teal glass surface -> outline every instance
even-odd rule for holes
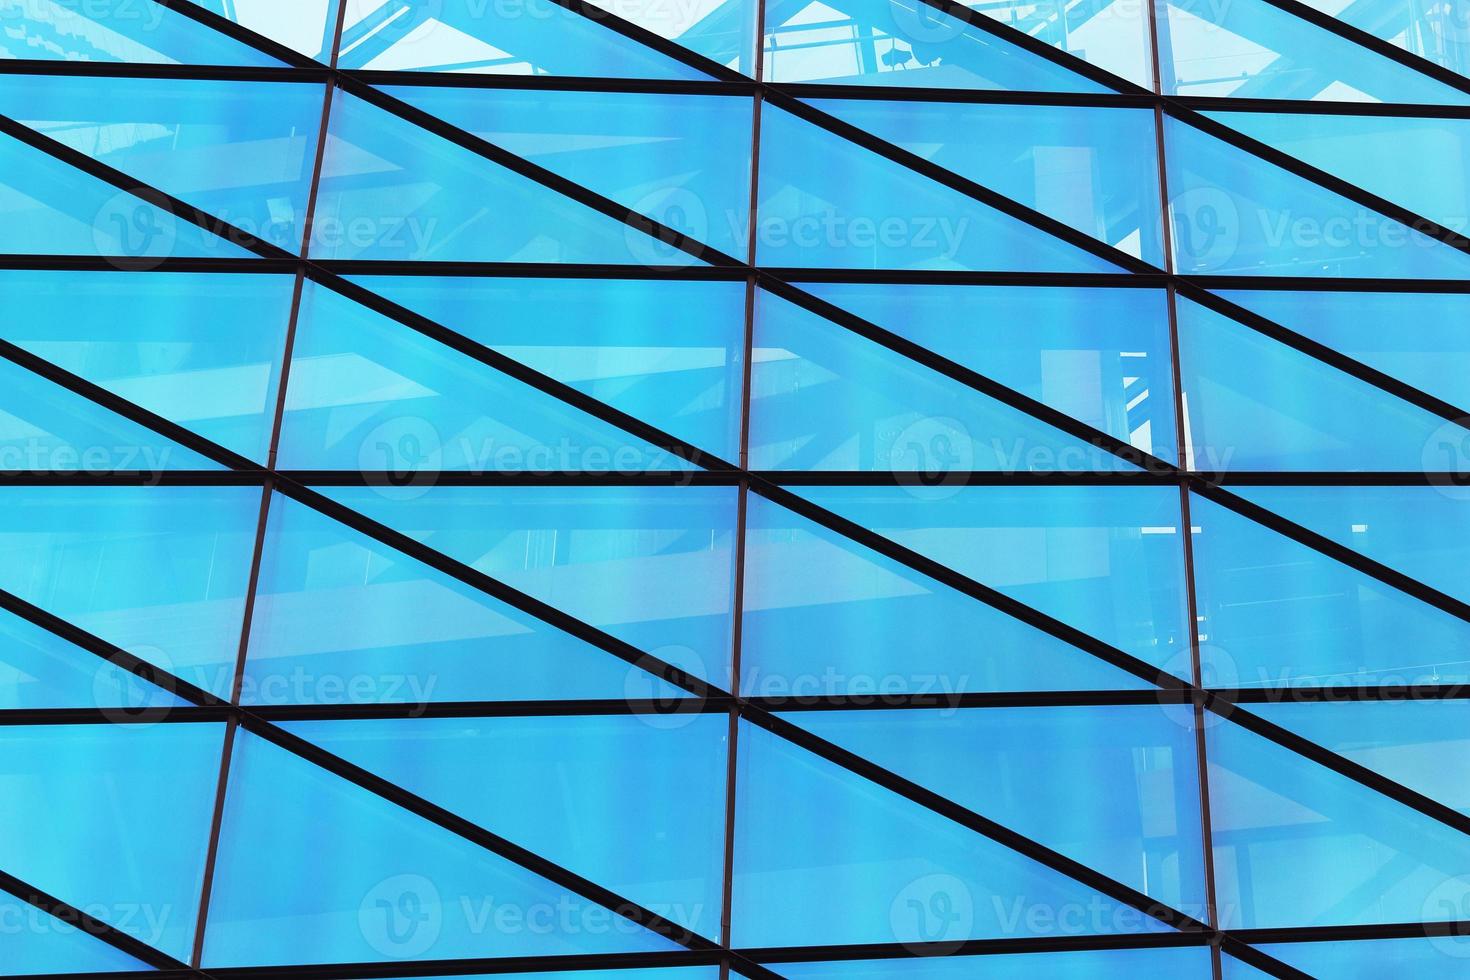
[[[118,972],[148,970],[146,964],[65,922],[0,891],[0,914],[10,926],[0,938],[0,953],[11,976],[24,976],[73,973],[100,975]]]
[[[1470,624],[1206,499],[1194,495],[1191,500],[1191,519],[1196,528],[1193,550],[1203,661],[1218,687],[1285,687],[1459,683],[1470,677],[1470,661],[1465,652],[1470,641]]]
[[[191,723],[136,727],[100,724],[65,726],[6,726],[0,729],[0,773],[8,805],[0,808],[0,862],[6,872],[174,958],[188,959],[194,937],[225,724]],[[116,964],[119,960],[88,953],[89,957]]]
[[[167,203],[148,190],[134,194],[65,164],[38,149],[7,136],[0,136],[0,254],[40,254],[114,257],[130,267],[154,268],[170,257],[247,258],[251,254],[238,244],[217,236],[174,214]]]
[[[1435,456],[1437,441],[1455,437],[1452,423],[1197,303],[1181,298],[1177,302],[1181,381],[1189,423],[1189,451],[1193,468],[1206,472],[1251,471],[1358,471],[1421,472]]]
[[[1165,93],[1194,96],[1222,96],[1320,101],[1349,101],[1465,105],[1470,96],[1328,31],[1263,0],[1216,4],[1203,0],[1170,0],[1159,7],[1172,57],[1164,62]]]
[[[0,617],[0,709],[31,708],[90,708],[117,709],[112,716],[120,719],[157,714],[157,710],[185,703],[169,690],[60,637],[27,620],[7,613]]]
[[[1456,367],[1470,345],[1460,324],[1470,317],[1470,295],[1453,293],[1373,292],[1299,292],[1287,290],[1221,290],[1220,295],[1246,309],[1453,404],[1470,404],[1470,377]],[[1443,469],[1443,465],[1431,464],[1430,469]]]
[[[601,24],[548,0],[521,0],[491,5],[479,0],[348,0],[339,53],[339,67],[472,74],[585,76],[673,80],[705,78],[703,73],[646,47],[632,43]]]
[[[921,0],[842,0],[833,4],[768,4],[765,21],[764,72],[767,80],[781,82],[821,82],[883,86],[918,86],[1025,91],[1091,92],[1101,90],[1100,85]]]
[[[422,705],[445,701],[544,700],[570,697],[621,698],[645,685],[656,698],[675,695],[677,690],[625,661],[291,499],[276,494],[272,500],[241,693],[243,702],[266,704],[343,704],[404,703]]]
[[[914,495],[908,488],[804,487],[794,490],[807,499],[1056,619],[1078,628],[1146,662],[1188,677],[1189,661],[1182,583],[1183,574],[1178,491],[1167,487],[970,487],[947,487],[942,495]]]
[[[1428,980],[1446,980],[1463,975],[1465,959],[1470,952],[1470,941],[1459,935],[1344,942],[1307,942],[1262,944],[1261,950],[1294,968],[1309,972],[1315,976],[1329,976],[1343,980],[1371,980],[1389,973],[1408,974]],[[1446,896],[1443,904],[1437,903],[1426,911],[1426,918],[1433,921],[1454,921],[1465,915],[1460,896]]]
[[[241,455],[263,462],[267,456],[293,288],[292,276],[113,272],[0,271],[0,288],[9,298],[0,316],[0,337]],[[212,468],[210,464],[178,446],[169,453],[193,467]],[[145,445],[165,444],[161,436],[150,436]],[[98,407],[86,413],[100,420],[106,413]]]
[[[744,257],[747,247],[751,153],[735,151],[735,146],[748,146],[753,111],[751,98],[629,93],[544,92],[394,86],[386,92],[484,139],[726,254]],[[687,264],[688,255],[649,237],[643,250],[629,255],[627,261],[649,264]]]
[[[431,133],[398,116],[338,90],[334,96],[318,203],[312,233],[312,256],[325,259],[580,262],[640,264],[668,263],[661,242],[452,141]],[[702,265],[699,259],[680,252],[682,265]],[[467,210],[465,200],[481,203]]]
[[[986,0],[965,0],[965,6],[1147,89],[1153,85],[1152,35],[1148,8],[1121,0],[1095,0],[1082,4],[1068,4],[1060,0],[1007,0],[997,3]]]
[[[323,63],[330,62],[340,5],[346,2],[350,8],[357,6],[356,0],[293,0],[287,5],[274,0],[189,0],[194,3],[247,29]]]
[[[281,66],[280,61],[208,28],[163,4],[133,0],[89,0],[85,4],[67,0],[27,0],[0,9],[0,58],[13,59],[157,64]],[[265,5],[256,0],[243,0],[243,4]]]
[[[409,487],[409,492],[384,493],[378,488],[322,488],[328,496],[455,559],[605,631],[661,659],[728,689],[733,622],[734,544],[738,491],[732,487],[653,486],[649,487],[434,487]],[[624,694],[637,698],[659,697],[664,689],[634,673]]]
[[[1155,141],[1153,114],[1149,110],[1054,106],[965,105],[956,103],[818,99],[812,105],[908,151],[1159,267],[1163,264],[1162,221],[1156,161],[1139,151]]]
[[[674,453],[620,429],[326,287],[310,283],[304,287],[286,397],[279,456],[285,468],[385,471],[402,486],[432,482],[416,474],[440,471],[542,473],[594,472],[604,473],[691,468],[691,464]]]
[[[757,946],[826,943],[957,942],[972,938],[1143,933],[1165,928],[1142,912],[1124,905],[761,729],[745,723],[739,733],[734,892],[732,898],[734,943]]]
[[[805,703],[829,695],[876,702],[908,693],[945,701],[967,692],[983,691],[1147,689],[1146,682],[990,605],[962,593],[754,494],[747,499],[743,605],[741,693]]]
[[[634,952],[674,948],[672,943],[514,863],[353,784],[257,736],[242,731],[235,743],[203,960],[208,965],[368,962],[547,954]],[[280,889],[279,881],[313,880],[314,888]],[[316,819],[301,821],[301,809],[314,813]]]
[[[803,290],[1139,449],[1171,462],[1177,459],[1167,305],[1164,292],[1146,289],[821,283],[798,283]],[[1107,460],[1098,458],[1099,468],[1111,468]]]
[[[727,461],[739,457],[741,387],[743,382],[746,286],[739,282],[694,282],[637,280],[400,277],[355,277],[356,281],[384,297],[709,452]]]
[[[36,487],[9,486],[0,491],[0,588],[178,677],[221,696],[227,696],[238,650],[261,494],[252,487],[121,486]]]
[[[756,29],[760,0],[701,0],[677,5],[655,0],[588,0],[595,9],[619,17],[664,39],[672,41],[695,55],[753,77],[757,52]]]
[[[751,386],[750,463],[757,469],[921,473],[925,484],[944,484],[973,469],[1004,472],[1037,471],[1137,470],[1139,464],[1073,435],[788,300],[762,290],[756,294]]]
[[[756,237],[757,259],[762,265],[825,268],[1102,272],[1117,271],[1117,266],[948,187],[772,105],[763,107]]]
[[[119,79],[0,76],[0,113],[22,122],[60,142],[254,236],[294,254],[300,250],[325,88],[311,83],[272,83],[160,78]]]
[[[1351,27],[1401,48],[1409,53],[1464,75],[1470,72],[1470,10],[1458,3],[1422,5],[1404,0],[1393,0],[1369,10],[1346,0],[1302,0],[1307,6],[1335,17]]]
[[[1456,829],[1226,721],[1205,730],[1211,768],[1210,799],[1217,895],[1224,925],[1239,928],[1363,924],[1441,919],[1440,900],[1460,900],[1470,887],[1463,874],[1470,861],[1470,841]]]
[[[1078,707],[810,711],[787,714],[785,719],[1170,906],[1183,909],[1204,907],[1205,893],[1193,731],[1186,705],[1173,711],[1154,705]]]
[[[1467,533],[1470,528],[1470,494],[1453,486],[1319,488],[1315,487],[1239,487],[1234,493],[1417,581],[1463,601],[1470,601],[1470,589],[1464,579]]]
[[[1467,790],[1464,733],[1470,718],[1470,703],[1459,699],[1361,702],[1328,699],[1320,702],[1287,700],[1250,706],[1252,712],[1419,793],[1462,812],[1470,812],[1470,794]]]
[[[341,756],[706,937],[719,938],[723,865],[727,714],[648,715],[574,717],[303,722],[290,725],[289,729]]]
[[[1165,118],[1166,166],[1176,265],[1182,273],[1312,277],[1462,279],[1470,275],[1470,255],[1180,121]]]
[[[214,461],[136,422],[130,420],[12,362],[0,361],[0,462],[0,471],[66,474],[135,471],[154,473],[172,469],[208,470],[221,468]]]
[[[1236,130],[1448,228],[1464,229],[1470,219],[1470,119],[1369,117],[1293,113],[1215,112],[1208,114]]]
[[[997,980],[1029,980],[1039,975],[1055,980],[1125,980],[1139,976],[1204,977],[1210,973],[1209,951],[1202,948],[1176,949],[1122,949],[973,957],[961,955],[839,962],[780,964],[781,975],[792,980],[884,980],[895,976],[910,980],[960,980],[978,975]]]

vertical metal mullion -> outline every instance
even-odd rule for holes
[[[1205,727],[1206,711],[1201,693],[1203,681],[1199,623],[1192,539],[1193,529],[1188,473],[1193,467],[1189,457],[1177,311],[1176,269],[1167,172],[1167,153],[1164,132],[1165,119],[1161,100],[1154,107],[1155,148],[1161,211],[1161,237],[1166,272],[1171,276],[1166,293],[1177,461],[1182,474],[1178,484],[1181,540],[1185,594],[1186,636],[1190,653],[1191,719],[1193,728],[1206,908],[1202,919],[1213,929],[1220,929],[1217,905]],[[1157,5],[1168,0],[1146,0],[1154,93],[1163,100],[1165,78],[1173,79],[1172,62],[1165,67],[1161,56],[1170,50],[1162,35]],[[1211,971],[1213,980],[1221,980],[1223,969],[1219,942],[1211,942]]]
[[[323,102],[307,202],[303,218],[302,234],[287,325],[283,344],[267,456],[267,467],[274,470],[280,440],[291,360],[305,282],[305,265],[309,252],[315,210],[323,166],[331,106],[336,88],[335,80],[329,77],[324,84]],[[239,720],[233,714],[227,719],[223,743],[190,961],[192,967],[201,968],[208,915],[217,861],[229,774]],[[231,705],[239,705],[268,522],[274,479],[268,476],[264,481],[243,610],[240,635],[229,697]],[[335,25],[332,32],[330,67],[336,68],[346,10],[346,0],[339,0]]]
[[[749,479],[744,473],[748,468],[749,458],[754,337],[758,282],[754,271],[746,279],[741,370],[739,451],[737,460],[743,473],[737,485],[737,507],[734,544],[735,552],[733,593],[730,691],[734,696],[728,717],[725,825],[720,942],[727,950],[732,946],[733,918],[733,888],[738,754],[740,681],[742,669],[743,611]],[[757,221],[763,92],[758,87],[752,96],[752,119],[750,141],[750,185],[747,222],[747,264],[754,270],[757,259]],[[763,80],[765,0],[756,0],[753,73],[758,84]],[[730,964],[728,956],[721,961],[721,980],[729,980]]]

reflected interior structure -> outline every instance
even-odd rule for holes
[[[486,976],[628,980],[1462,976],[1470,954],[1470,793],[1462,771],[1470,688],[1470,339],[1469,6],[1390,0],[97,0],[0,1],[0,896],[0,976],[345,979]]]

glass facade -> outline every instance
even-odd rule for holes
[[[1470,60],[1470,2],[1114,0],[0,0],[0,977],[366,978],[488,976],[626,980],[1465,976],[1470,970],[1470,584]]]

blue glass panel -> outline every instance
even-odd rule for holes
[[[970,691],[1141,689],[1151,685],[1010,616],[801,517],[755,494],[747,498],[741,694],[762,697],[803,699],[843,695],[878,700],[900,694],[920,694],[943,698]]]
[[[1181,298],[1176,305],[1180,338],[1181,382],[1188,415],[1191,467],[1208,472],[1236,470],[1303,471],[1423,471],[1434,440],[1445,431],[1445,420],[1202,306]]]
[[[1320,169],[1448,227],[1462,229],[1470,216],[1470,119],[1407,118],[1239,112],[1218,112],[1208,114],[1229,126]]]
[[[762,110],[757,252],[761,264],[802,267],[964,269],[975,270],[1116,272],[1118,267],[811,123],[769,105]]]
[[[324,87],[315,84],[169,79],[0,76],[0,112],[143,182],[295,254],[299,250],[324,96]]]
[[[1163,928],[1160,923],[1097,892],[759,728],[746,724],[740,729],[733,898],[733,942],[744,946],[885,942],[956,942],[970,938],[1137,933]]]
[[[413,474],[443,470],[534,473],[633,472],[690,468],[686,461],[324,287],[306,283],[293,351],[278,458],[285,468],[391,471],[405,484],[420,482]]]
[[[691,930],[717,940],[720,929],[724,844],[727,714],[715,714],[311,722],[287,727],[341,756]]]
[[[170,256],[245,258],[251,255],[240,246],[212,234],[170,212],[163,204],[143,199],[63,163],[48,154],[8,137],[0,137],[0,253],[117,256],[137,265],[150,265]]]
[[[1177,490],[1163,487],[951,487],[945,496],[917,497],[903,488],[802,488],[795,491],[820,505],[1154,665],[1188,677],[1189,667]]]
[[[1470,353],[1470,343],[1462,324],[1470,321],[1470,294],[1441,293],[1300,292],[1268,290],[1227,290],[1220,295],[1276,322],[1454,404],[1470,404],[1470,374],[1460,369],[1460,359]],[[1430,469],[1444,469],[1442,464],[1431,464]]]
[[[1222,980],[1259,980],[1273,976],[1244,961],[1223,953],[1220,958]]]
[[[25,708],[94,707],[117,709],[119,719],[182,703],[177,697],[139,676],[74,645],[28,621],[7,613],[0,616],[0,709]]]
[[[221,469],[206,457],[7,360],[0,360],[0,467],[0,472],[37,471],[56,473],[138,471],[153,473],[173,469]]]
[[[1419,980],[1452,980],[1466,975],[1466,958],[1470,956],[1470,938],[1451,936],[1363,941],[1282,943],[1261,945],[1261,950],[1292,966],[1318,977],[1329,977],[1333,980],[1375,980],[1387,976],[1411,976]],[[1465,917],[1465,907],[1450,901],[1446,906],[1426,909],[1424,918],[1434,921],[1460,920]]]
[[[1090,92],[1103,90],[1102,86],[918,0],[825,0],[818,2],[772,5],[765,14],[764,71],[766,80],[780,82],[819,81],[853,84],[1037,91]]]
[[[329,61],[341,0],[290,0],[289,5],[276,0],[191,0],[196,4],[294,50],[325,63]]]
[[[1167,308],[1164,292],[1144,289],[803,283],[800,288],[1164,460],[1177,460]]]
[[[176,958],[187,960],[192,946],[220,763],[224,724],[189,724],[149,726],[21,726],[0,728],[0,775],[7,804],[0,808],[0,867],[31,885]]]
[[[611,31],[603,25],[548,0],[516,0],[491,4],[478,0],[365,0],[349,4],[339,54],[339,67],[485,74],[544,75],[670,79],[703,79],[706,75]]]
[[[385,89],[390,94],[731,256],[747,255],[753,101],[747,96],[734,96],[496,90],[398,86]],[[653,238],[645,238],[646,250],[625,259],[647,264],[690,264],[688,255]]]
[[[607,488],[583,487],[421,487],[422,494],[386,494],[369,488],[324,490],[332,497],[451,556],[665,660],[727,688],[732,626],[733,550],[737,490],[726,487]],[[651,698],[659,692],[640,689],[634,696]]]
[[[1306,5],[1333,16],[1362,31],[1398,46],[1413,54],[1463,74],[1470,74],[1470,9],[1462,3],[1425,4],[1404,0],[1390,0],[1365,6],[1346,0],[1303,0]]]
[[[304,505],[277,495],[272,502],[242,693],[244,703],[425,703],[461,700],[528,700],[550,698],[621,698],[646,688],[659,698],[677,694],[677,690],[632,665],[369,538]]]
[[[1470,679],[1470,661],[1463,652],[1470,647],[1470,625],[1207,500],[1195,496],[1190,507],[1196,531],[1193,550],[1204,657],[1222,687],[1446,683]]]
[[[1420,921],[1445,917],[1436,902],[1470,898],[1470,838],[1438,821],[1228,722],[1207,728],[1211,813],[1217,893],[1224,927],[1286,927]]]
[[[289,276],[152,273],[96,273],[0,271],[0,289],[8,299],[0,317],[0,336],[59,366],[238,453],[260,461],[265,460],[276,399],[280,354],[290,310],[294,278]]]
[[[1177,268],[1184,273],[1454,279],[1470,277],[1470,256],[1177,120],[1166,119],[1167,167]]]
[[[732,461],[739,456],[739,403],[743,377],[746,286],[744,282],[696,282],[639,280],[446,278],[375,276],[355,280],[381,295],[722,458]]]
[[[259,487],[8,487],[0,491],[0,587],[190,682],[227,697],[237,651],[260,502]]]
[[[0,58],[77,61],[279,66],[279,61],[207,28],[161,4],[136,0],[89,0],[85,4],[71,0],[27,0],[0,11]]]
[[[1138,977],[1204,978],[1210,974],[1210,950],[1202,948],[1135,949],[973,956],[955,955],[844,962],[778,964],[780,974],[792,980],[887,980],[896,976],[908,980],[969,980],[980,975],[989,980],[1032,980],[1039,976],[1052,980],[1133,980]]]
[[[147,971],[149,966],[77,928],[5,893],[0,892],[0,919],[5,923],[0,932],[0,962],[4,963],[7,976],[26,976],[42,974],[102,974],[125,971]]]
[[[1173,712],[1158,705],[1105,707],[858,710],[800,712],[786,716],[791,722],[1171,906],[1201,917],[1206,906],[1194,734],[1188,705]]]
[[[699,260],[682,252],[673,253],[657,240],[390,113],[339,91],[334,97],[328,145],[311,243],[314,257],[333,259],[453,260],[676,264],[699,264]]]
[[[1164,55],[1165,89],[1167,94],[1336,101],[1397,102],[1465,105],[1470,98],[1456,90],[1316,26],[1262,0],[1246,0],[1224,4],[1201,0],[1168,0],[1163,42],[1173,56]]]
[[[1342,701],[1334,700],[1292,701],[1289,696],[1283,701],[1249,706],[1253,712],[1419,792],[1464,812],[1470,812],[1470,784],[1467,779],[1466,733],[1470,728],[1470,702],[1458,699],[1401,701]],[[1443,918],[1460,918],[1457,913]]]
[[[1356,551],[1462,600],[1470,601],[1470,588],[1464,574],[1470,552],[1470,506],[1463,491],[1422,486],[1418,487],[1238,487],[1233,492]]]
[[[1056,0],[960,0],[968,7],[1145,88],[1153,88],[1150,17],[1146,6],[1121,0],[1092,0],[1079,4]]]
[[[581,971],[560,971],[541,973],[460,974],[452,976],[426,977],[422,980],[464,980],[468,977],[495,977],[501,980],[717,980],[721,976],[719,967],[672,967],[610,970],[604,969]],[[378,980],[374,977],[364,980]]]
[[[1137,470],[1136,465],[1101,447],[1096,447],[782,298],[760,290],[756,295],[756,318],[751,386],[750,465],[758,469],[923,472],[931,487],[944,484],[947,474],[976,470],[1003,471]]]
[[[203,959],[206,967],[642,951],[674,948],[668,941],[527,870],[247,732],[240,733],[234,747]],[[280,888],[280,882],[310,882],[312,887]]]
[[[1156,141],[1152,110],[1085,107],[977,105],[950,103],[814,100],[813,105],[870,133],[1153,264],[1163,266],[1162,223],[1156,155],[1147,151]]]
[[[699,0],[677,4],[668,3],[663,0],[589,0],[591,5],[628,21],[706,58],[749,76],[755,76],[757,0]]]

